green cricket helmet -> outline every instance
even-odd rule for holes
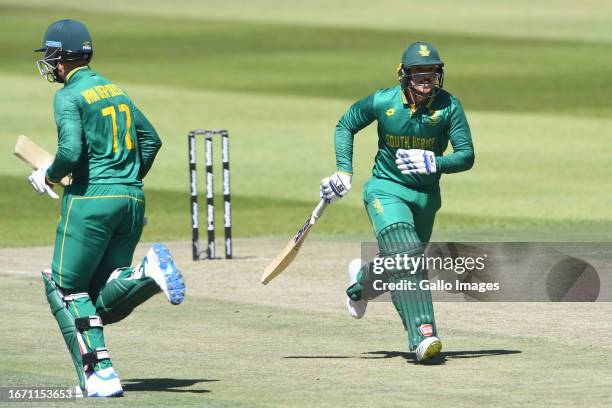
[[[409,97],[413,104],[415,100],[415,96],[419,96],[428,98],[436,95],[443,86],[444,78],[444,63],[440,58],[438,51],[431,43],[418,41],[412,44],[406,48],[401,57],[401,61],[398,70],[399,80],[402,88]],[[425,94],[418,92],[414,85],[430,78],[433,78],[433,88],[431,93]],[[420,73],[418,67],[424,67],[426,66],[435,66],[435,69],[432,73],[431,70],[424,70]]]
[[[78,61],[84,61],[89,62],[93,55],[92,41],[91,36],[84,24],[78,21],[69,19],[63,19],[52,23],[48,28],[45,34],[42,47],[34,51],[39,52],[45,52],[44,57],[37,61],[37,66],[41,75],[46,78],[49,82],[58,82],[59,79],[56,70],[59,62]]]

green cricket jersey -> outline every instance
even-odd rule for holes
[[[417,190],[430,190],[438,188],[441,173],[454,173],[470,169],[474,161],[474,153],[469,126],[462,107],[459,100],[443,89],[425,106],[418,107],[413,111],[407,103],[400,86],[393,87],[379,90],[353,104],[337,123],[335,134],[335,145],[337,170],[352,173],[353,138],[356,133],[374,121],[378,120],[378,149],[373,169],[373,175],[378,178],[387,179]],[[396,166],[396,150],[400,149],[419,149],[433,151],[436,157],[437,173],[428,175],[403,175]],[[453,150],[451,154],[443,155],[450,140]]]
[[[47,177],[52,181],[58,181],[72,172],[73,184],[120,184],[141,186],[143,178],[150,168],[161,145],[161,141],[152,125],[138,109],[123,90],[86,66],[72,70],[67,77],[63,88],[56,92],[54,100],[54,114],[58,132],[58,149],[54,161],[47,171]]]

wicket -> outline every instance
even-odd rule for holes
[[[190,180],[190,194],[192,229],[192,252],[193,260],[200,260],[201,253],[199,239],[198,201],[196,162],[196,136],[203,135],[205,140],[206,191],[207,213],[207,223],[208,243],[206,253],[206,259],[215,259],[215,228],[214,217],[215,213],[214,204],[213,173],[213,137],[220,134],[222,151],[222,174],[224,205],[224,223],[225,259],[232,259],[231,220],[231,199],[229,157],[229,135],[227,130],[221,129],[204,130],[198,129],[189,132],[188,137],[189,168]]]

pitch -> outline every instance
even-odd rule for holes
[[[391,303],[372,302],[364,321],[354,321],[344,309],[344,275],[340,273],[351,258],[359,255],[359,244],[314,239],[306,244],[292,268],[265,288],[258,283],[259,273],[283,242],[279,239],[238,239],[235,245],[242,249],[236,260],[192,263],[188,241],[170,244],[177,263],[182,266],[188,289],[187,300],[181,307],[171,308],[160,295],[138,309],[126,321],[106,327],[106,336],[126,392],[126,398],[114,401],[112,405],[171,406],[199,405],[214,406],[343,406],[349,402],[369,406],[408,406],[426,401],[441,407],[468,407],[480,404],[500,406],[605,406],[611,401],[607,386],[612,379],[612,367],[605,357],[612,349],[610,320],[600,318],[612,312],[611,304],[505,304],[442,303],[435,306],[446,346],[443,365],[417,366],[413,353],[406,352],[405,335]],[[42,297],[38,270],[44,267],[50,247],[0,250],[2,285],[0,292],[0,314],[17,318],[4,319],[2,385],[65,385],[75,382],[67,354],[33,352],[47,347],[63,351],[61,336],[55,336],[55,322],[48,318],[48,307]],[[20,290],[23,305],[16,312],[10,297]],[[331,243],[345,254],[339,257],[325,251]],[[143,341],[144,335],[159,328],[160,335]],[[147,248],[141,245],[136,254],[143,256]]]

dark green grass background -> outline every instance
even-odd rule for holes
[[[466,108],[476,110],[531,112],[549,112],[562,114],[611,117],[606,103],[612,90],[610,59],[612,44],[561,40],[517,39],[489,36],[442,34],[421,31],[358,29],[216,20],[127,16],[110,13],[88,12],[86,19],[90,31],[95,34],[95,65],[106,76],[125,82],[255,93],[317,96],[354,99],[366,95],[374,89],[390,85],[390,72],[397,64],[398,56],[412,38],[428,39],[440,49],[445,60],[453,62],[445,85],[461,97]],[[0,39],[4,57],[0,63],[0,71],[22,74],[32,71],[32,47],[41,43],[41,33],[49,22],[70,15],[77,16],[83,13],[46,8],[2,7],[2,30],[18,34]]]
[[[51,243],[58,210],[47,200],[33,196],[25,180],[26,170],[9,155],[16,134],[25,133],[52,150],[54,133],[50,96],[55,88],[41,81],[34,69],[32,48],[39,46],[46,25],[61,17],[81,18],[94,34],[94,68],[129,90],[161,132],[166,144],[147,184],[149,225],[143,239],[186,239],[190,237],[184,135],[189,129],[211,123],[197,117],[211,113],[211,105],[228,116],[218,120],[233,133],[232,151],[234,223],[236,236],[290,235],[316,203],[317,181],[333,170],[332,130],[336,120],[350,103],[376,89],[395,84],[394,70],[403,48],[410,42],[422,38],[437,44],[447,65],[446,87],[461,98],[469,117],[473,118],[478,167],[470,174],[445,177],[443,187],[448,198],[438,218],[434,239],[512,239],[597,240],[610,238],[611,218],[602,203],[610,162],[604,151],[611,117],[608,100],[612,92],[612,43],[561,38],[513,38],[501,32],[486,35],[392,28],[351,27],[195,18],[175,16],[160,17],[87,10],[74,6],[0,6],[0,73],[6,76],[2,86],[33,113],[18,112],[11,97],[1,103],[1,144],[6,153],[0,167],[0,178],[5,188],[0,203],[2,218],[1,246]],[[359,181],[342,209],[332,209],[317,229],[320,233],[369,237],[370,227],[360,203]],[[360,181],[364,180],[369,170],[375,142],[370,129],[370,142],[360,161]],[[192,114],[190,122],[159,114],[157,104]],[[557,126],[562,135],[557,141],[554,129],[536,128],[539,117],[564,120]],[[225,96],[225,108],[212,96],[197,103],[199,93]],[[288,158],[281,165],[270,161],[274,154]],[[308,116],[315,105],[325,114]],[[505,206],[510,195],[519,205]],[[291,115],[309,118],[298,124]],[[25,86],[15,85],[13,79],[24,81]],[[194,95],[189,102],[181,103],[188,95]],[[586,192],[574,192],[579,184]]]

